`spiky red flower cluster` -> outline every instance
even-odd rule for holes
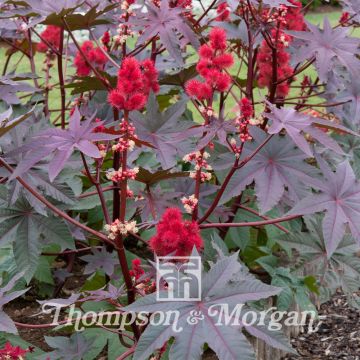
[[[291,7],[281,6],[277,12],[269,17],[267,21],[275,21],[279,28],[271,30],[271,40],[277,51],[277,81],[290,77],[293,73],[293,69],[290,65],[290,56],[286,49],[290,44],[292,40],[292,37],[284,32],[284,30],[290,30],[299,31],[304,30],[306,26],[302,12],[301,13],[302,4],[295,0],[288,0],[295,6]],[[273,66],[272,68],[273,55],[272,50],[264,39],[260,48],[258,55],[259,74],[258,83],[260,87],[270,87],[273,81]],[[277,85],[277,95],[280,97],[284,97],[288,95],[290,88],[288,82],[284,81]],[[266,12],[265,17],[269,14]]]
[[[86,58],[86,60],[83,56],[80,51],[76,55],[74,60],[74,64],[76,68],[78,76],[88,76],[91,72],[91,68],[88,63],[89,62],[97,69],[101,69],[107,63],[108,59],[104,53],[102,52],[100,48],[95,48],[91,41],[86,41],[82,44],[81,49],[84,54]]]
[[[236,124],[239,130],[239,137],[242,143],[243,143],[252,139],[251,135],[249,134],[248,127],[250,120],[254,113],[253,106],[252,102],[247,98],[242,98],[239,103],[239,104],[241,115],[236,121]],[[231,145],[233,150],[235,154],[241,154],[242,148],[242,146],[238,147],[235,140]]]
[[[201,101],[211,99],[214,91],[224,92],[228,89],[231,83],[231,77],[223,70],[232,67],[234,60],[232,54],[226,52],[227,45],[226,40],[226,31],[220,28],[213,28],[209,35],[210,41],[209,45],[205,44],[200,47],[199,52],[200,59],[196,68],[198,73],[204,78],[205,82],[194,79],[188,81],[185,86],[186,94]]]
[[[111,39],[109,31],[105,31],[101,39],[102,44],[105,46],[107,46],[110,42]]]
[[[157,234],[150,239],[150,245],[153,251],[159,256],[163,256],[171,254],[177,256],[188,256],[191,252],[194,246],[199,250],[203,247],[203,242],[199,232],[199,228],[196,222],[192,221],[183,221],[180,210],[177,208],[169,208],[164,213],[160,221],[157,226]]]
[[[101,123],[98,126],[93,129],[93,132],[96,133],[104,132],[106,129],[106,128],[103,124],[102,120],[100,118],[96,118],[95,121],[97,123]]]
[[[5,348],[0,349],[0,359],[17,360],[22,358],[23,360],[25,355],[25,354],[30,351],[29,349],[23,350],[25,349],[22,349],[18,346],[12,346],[10,342],[7,342],[4,347]]]
[[[60,34],[62,30],[60,27],[52,25],[48,25],[42,33],[40,34],[42,39],[37,45],[37,50],[44,53],[50,49],[48,45],[49,44],[56,49],[59,49],[60,41]],[[44,39],[47,43],[43,42]]]
[[[180,7],[184,9],[188,9],[188,10],[192,9],[192,0],[174,0],[169,2],[170,7]]]
[[[216,17],[216,21],[228,21],[230,18],[230,9],[227,3],[228,2],[223,2],[219,4],[216,11],[218,16]]]
[[[142,109],[145,105],[148,97],[151,90],[156,93],[158,92],[160,88],[158,82],[158,73],[152,60],[148,59],[141,62],[132,57],[128,57],[123,61],[118,73],[118,79],[117,88],[113,90],[109,93],[108,100],[111,105],[119,109],[129,111]]]
[[[343,12],[341,15],[341,16],[339,20],[339,24],[341,24],[343,26],[347,25],[348,22],[350,18],[350,13],[348,12]]]
[[[241,114],[243,117],[248,119],[252,117],[253,115],[253,106],[250,100],[246,98],[242,98],[240,101],[240,108]]]
[[[141,266],[141,260],[138,258],[132,260],[132,268],[129,272],[131,276],[135,278],[137,280],[145,273],[144,269]]]

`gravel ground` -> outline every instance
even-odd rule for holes
[[[317,332],[308,335],[306,331],[295,338],[291,340],[293,346],[298,352],[299,356],[285,356],[282,360],[296,360],[300,359],[309,360],[360,360],[360,310],[352,308],[348,305],[346,297],[342,294],[337,294],[332,300],[322,305],[318,314],[324,317],[320,326]]]

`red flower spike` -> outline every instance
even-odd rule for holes
[[[226,34],[224,30],[219,28],[214,28],[210,33],[210,46],[206,44],[202,45],[199,50],[199,54],[200,58],[196,67],[197,72],[204,78],[205,82],[194,79],[188,81],[185,85],[185,92],[191,97],[202,101],[211,99],[214,91],[222,92],[227,91],[230,86],[232,79],[227,73],[223,72],[223,70],[231,67],[234,62],[233,56],[229,53],[225,53],[226,45]]]
[[[228,5],[227,2],[223,2],[218,6],[216,11],[218,15],[216,18],[216,21],[228,21],[230,18],[230,10]]]
[[[147,101],[147,97],[143,94],[139,93],[135,93],[134,95],[129,96],[128,100],[125,103],[124,108],[130,111],[142,109],[145,105]]]
[[[112,106],[120,109],[124,108],[125,101],[124,97],[120,92],[118,89],[111,91],[108,96],[108,101]]]
[[[200,236],[199,228],[196,222],[183,220],[180,210],[177,208],[169,208],[164,213],[160,221],[157,226],[157,234],[150,239],[150,245],[153,251],[159,256],[164,256],[172,253],[176,256],[186,256],[190,254],[194,246],[199,250],[203,247],[203,242]]]
[[[213,64],[221,69],[225,69],[229,68],[234,64],[234,60],[232,55],[228,53],[225,53],[218,56],[213,59]]]
[[[19,359],[20,357],[24,357],[24,355],[30,350],[26,350],[22,349],[18,346],[12,346],[10,342],[7,342],[2,350],[1,348],[0,351],[0,359]]]
[[[209,35],[210,41],[210,46],[215,50],[225,50],[227,46],[226,41],[226,33],[224,29],[220,28],[213,28],[210,33]]]
[[[241,113],[244,118],[251,118],[253,115],[253,107],[251,101],[246,98],[244,98],[240,100],[240,109]]]
[[[149,59],[145,60],[140,64],[137,59],[130,57],[129,58],[125,58],[118,72],[118,77],[117,88],[111,91],[108,97],[108,100],[111,105],[119,109],[124,109],[129,111],[142,109],[146,104],[150,91],[157,93],[159,91],[160,87],[158,83],[158,72],[153,61]]]
[[[138,258],[132,260],[132,268],[129,272],[132,277],[135,277],[136,281],[137,280],[146,272],[142,269],[141,264],[141,260]]]
[[[52,25],[48,25],[44,31],[40,34],[42,39],[44,39],[47,43],[41,40],[37,45],[37,49],[39,52],[43,52],[43,53],[51,49],[47,44],[48,42],[53,48],[58,49],[60,45],[60,34],[62,30],[60,27]]]
[[[199,56],[202,58],[211,59],[213,56],[214,52],[212,48],[209,45],[205,44],[199,48]]]
[[[77,70],[77,76],[88,76],[91,72],[91,68],[88,63],[89,62],[97,68],[101,68],[107,63],[108,59],[100,48],[94,48],[92,41],[86,41],[82,44],[81,49],[84,54],[86,58],[86,60],[83,56],[79,51],[76,55],[74,60],[74,64]]]
[[[303,15],[301,11],[302,7],[301,2],[294,0],[289,0],[294,6],[285,7],[286,12],[280,9],[277,14],[272,15],[280,26],[280,31],[273,29],[271,35],[274,43],[276,43],[277,53],[277,79],[279,80],[284,79],[292,75],[293,69],[290,65],[290,56],[286,51],[286,49],[292,41],[292,37],[284,32],[284,30],[302,31],[306,29],[306,27]],[[271,64],[272,58],[271,50],[265,40],[261,44],[257,59],[258,59],[259,70],[258,83],[260,87],[270,87],[272,82],[273,73]],[[284,82],[277,85],[277,96],[286,97],[290,91],[290,87],[288,83]],[[265,19],[269,15],[268,10],[264,12]]]
[[[343,12],[339,20],[339,22],[341,25],[345,25],[349,20],[350,19],[350,15],[349,12]]]
[[[145,92],[149,93],[150,91],[151,90],[156,93],[160,90],[160,87],[158,83],[158,72],[154,65],[153,61],[149,59],[147,59],[142,62],[141,66],[143,70],[144,90]]]
[[[110,42],[111,39],[109,31],[105,31],[101,39],[102,44],[105,46],[107,46]]]

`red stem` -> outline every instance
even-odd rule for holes
[[[105,243],[110,244],[108,245],[114,246],[114,244],[106,235],[91,228],[83,224],[72,218],[67,214],[48,201],[46,198],[41,195],[34,189],[24,180],[20,177],[16,177],[20,184],[22,184],[26,190],[27,190],[36,198],[44,204],[51,210],[58,215],[67,221],[78,227],[95,236]],[[13,173],[14,169],[1,158],[0,157],[0,164],[6,168],[10,173]]]
[[[122,235],[118,235],[115,240],[117,247],[117,252],[124,280],[127,290],[127,296],[129,305],[135,301],[135,291],[133,282],[130,274],[125,251],[123,237]],[[127,179],[125,179],[120,182],[120,214],[119,219],[121,223],[125,223],[126,211],[127,189]],[[127,167],[127,150],[123,151],[121,161],[122,171],[126,171]],[[140,335],[139,329],[135,323],[131,325],[136,339],[139,339]],[[124,112],[124,121],[127,123],[129,120],[129,113],[126,109]],[[124,135],[125,141],[127,138],[127,134]]]
[[[58,72],[59,80],[60,91],[61,101],[61,128],[64,129],[65,127],[65,110],[66,106],[65,104],[66,100],[65,95],[66,97],[64,85],[63,64],[62,60],[63,52],[64,33],[64,29],[62,28],[60,33],[59,46],[59,51],[57,55]]]
[[[226,177],[221,187],[217,193],[215,198],[211,205],[206,212],[202,218],[198,220],[199,225],[200,224],[207,220],[207,219],[215,209],[219,202],[231,178],[238,168],[238,165],[239,159],[236,159],[234,164],[229,172]]]
[[[232,227],[251,227],[258,226],[275,224],[281,222],[289,221],[299,217],[303,215],[290,215],[292,216],[281,217],[283,218],[270,219],[262,221],[249,222],[237,223],[216,223],[202,224],[201,223],[200,228],[204,229],[207,228],[220,228],[227,227],[225,228]]]
[[[253,209],[251,208],[246,207],[242,205],[238,205],[237,207],[244,210],[249,212],[265,220],[272,220],[268,217],[263,215],[261,215]],[[276,223],[273,225],[281,230],[286,233],[289,233],[289,230],[282,226]]]

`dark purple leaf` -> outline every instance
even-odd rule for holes
[[[348,12],[349,12],[351,19],[354,21],[360,22],[360,2],[357,0],[342,0],[345,6],[344,5],[344,10]]]
[[[101,154],[93,142],[114,139],[119,136],[102,133],[93,133],[95,127],[99,126],[100,122],[93,122],[94,116],[82,122],[80,113],[77,108],[69,121],[69,128],[64,130],[60,129],[49,129],[41,132],[33,136],[31,141],[17,149],[7,154],[7,156],[12,156],[21,153],[25,155],[16,168],[10,179],[13,179],[27,171],[37,163],[47,156],[51,155],[52,159],[49,166],[49,177],[52,182],[62,169],[72,153],[76,149],[91,157],[100,158]],[[40,142],[42,146],[38,146]]]
[[[278,136],[270,140],[252,160],[234,174],[229,183],[224,193],[220,203],[222,204],[228,201],[233,197],[239,195],[245,188],[248,185],[255,181],[255,191],[258,199],[261,212],[265,213],[274,207],[280,200],[283,196],[286,189],[290,198],[294,201],[298,201],[304,194],[306,189],[309,184],[316,186],[319,181],[315,177],[315,169],[305,162],[306,156],[300,151],[294,147],[293,143],[286,138]],[[251,133],[255,141],[246,145],[244,151],[244,158],[252,154],[259,145],[265,141],[266,137],[266,133],[256,128],[252,128]],[[214,167],[217,170],[229,169],[229,164],[234,161],[234,155],[227,155],[219,158]]]
[[[20,290],[11,292],[15,285],[18,280],[23,277],[24,273],[23,271],[15,276],[4,286],[0,290],[0,331],[17,334],[16,326],[9,316],[3,311],[3,306],[18,297],[24,294],[28,289]],[[0,284],[1,286],[1,279]]]
[[[126,293],[125,289],[123,284],[120,288],[118,288],[110,283],[109,282],[108,289],[104,291],[104,288],[98,290],[92,291],[88,291],[88,295],[89,294],[86,298],[87,300],[96,301],[101,301],[109,299],[115,300],[116,301],[122,296]]]
[[[48,345],[55,350],[50,353],[46,354],[49,358],[53,360],[57,359],[72,360],[78,360],[83,358],[91,347],[92,342],[93,343],[94,339],[85,339],[83,335],[79,333],[74,333],[70,338],[61,336],[53,337],[45,336],[45,340]]]
[[[157,349],[161,347],[170,337],[176,338],[170,349],[171,358],[175,360],[197,360],[201,358],[204,343],[208,344],[216,353],[219,359],[238,360],[241,353],[241,359],[247,360],[254,359],[253,349],[241,331],[243,325],[235,326],[216,323],[218,318],[210,315],[209,306],[217,304],[228,304],[230,311],[238,304],[243,304],[248,301],[265,298],[279,293],[281,289],[267,285],[254,278],[239,276],[242,266],[238,261],[238,253],[222,258],[215,263],[208,272],[204,274],[202,284],[202,300],[198,302],[183,302],[179,301],[157,302],[155,294],[147,295],[124,309],[131,311],[139,311],[176,310],[180,312],[178,326],[183,328],[180,334],[173,331],[171,326],[165,325],[154,326],[149,325],[141,337],[134,355],[134,360],[145,360]],[[293,351],[279,334],[267,333],[255,327],[250,326],[252,332],[269,344],[288,351]],[[195,311],[198,321],[192,323],[190,320]]]
[[[166,208],[174,206],[174,201],[180,198],[181,192],[165,191],[159,187],[161,186],[157,186],[154,188],[152,188],[148,191],[145,190],[140,192],[139,191],[140,199],[136,201],[136,207],[140,207],[142,220],[146,221],[151,218],[155,215],[154,220],[158,219],[162,215]]]
[[[359,73],[360,62],[356,57],[360,43],[359,39],[347,36],[349,29],[345,27],[338,27],[333,30],[327,17],[325,16],[323,30],[316,26],[308,22],[307,24],[309,31],[300,32],[290,31],[289,33],[293,36],[304,41],[306,46],[301,47],[296,57],[296,61],[303,61],[311,58],[315,56],[316,62],[316,66],[321,82],[327,79],[328,73],[333,64],[333,60],[335,59],[343,65],[356,77]]]
[[[288,214],[298,214],[305,215],[326,210],[325,216],[322,224],[328,257],[330,257],[336,249],[342,239],[345,232],[345,225],[348,224],[354,238],[360,243],[360,185],[357,181],[350,165],[347,161],[340,164],[337,168],[335,173],[331,170],[324,160],[319,157],[317,159],[324,176],[324,180],[321,185],[319,194],[313,194],[300,201]]]
[[[271,109],[271,113],[266,115],[272,122],[268,130],[268,133],[273,134],[278,134],[281,130],[285,129],[287,133],[301,150],[308,155],[312,157],[313,153],[308,142],[303,136],[307,133],[326,147],[333,150],[338,153],[343,154],[343,151],[336,141],[327,135],[322,131],[316,125],[339,130],[359,136],[351,130],[344,127],[319,118],[316,118],[309,115],[298,112],[293,108],[278,108],[269,103]]]
[[[155,96],[151,94],[148,102],[146,115],[136,111],[130,112],[130,118],[133,122],[136,128],[136,132],[140,140],[145,141],[155,147],[155,152],[157,159],[161,164],[164,170],[173,167],[176,163],[176,157],[181,156],[190,151],[186,142],[176,139],[176,135],[180,132],[184,130],[190,125],[185,121],[181,121],[181,117],[186,108],[186,99],[179,101],[165,110],[164,112],[160,112],[158,103]]]
[[[114,258],[113,254],[108,252],[105,248],[101,249],[102,250],[93,249],[93,254],[81,257],[87,264],[84,271],[84,274],[91,274],[101,269],[108,275],[110,276],[113,274],[115,265],[118,265],[118,260]]]
[[[348,119],[352,124],[359,125],[360,123],[360,84],[357,77],[350,82],[345,84],[345,88],[342,92],[338,93],[335,99],[336,102],[342,102],[351,101],[350,103],[343,106],[349,106],[349,111],[350,115]]]
[[[41,301],[40,300],[36,301],[41,305],[49,304],[49,306],[56,306],[67,307],[73,304],[79,299],[80,295],[81,294],[72,294],[69,298],[65,298],[49,299]]]
[[[132,17],[130,22],[144,32],[138,39],[139,44],[143,43],[154,36],[159,35],[161,43],[165,46],[171,56],[176,60],[179,65],[183,65],[183,61],[181,51],[181,47],[187,43],[191,43],[196,49],[200,45],[199,41],[193,31],[187,23],[185,18],[182,15],[182,9],[177,7],[170,8],[168,0],[160,0],[160,8],[150,2],[146,2],[147,12],[138,11],[135,17]],[[179,38],[179,34],[181,34],[186,41],[181,41]]]
[[[17,81],[18,79],[21,80],[24,78],[28,78],[23,75],[19,75],[13,74],[15,75],[7,75],[0,78],[0,99],[3,100],[9,104],[19,104],[20,100],[15,93],[20,92],[28,92],[32,93],[36,91],[34,87],[28,84],[21,82]]]

